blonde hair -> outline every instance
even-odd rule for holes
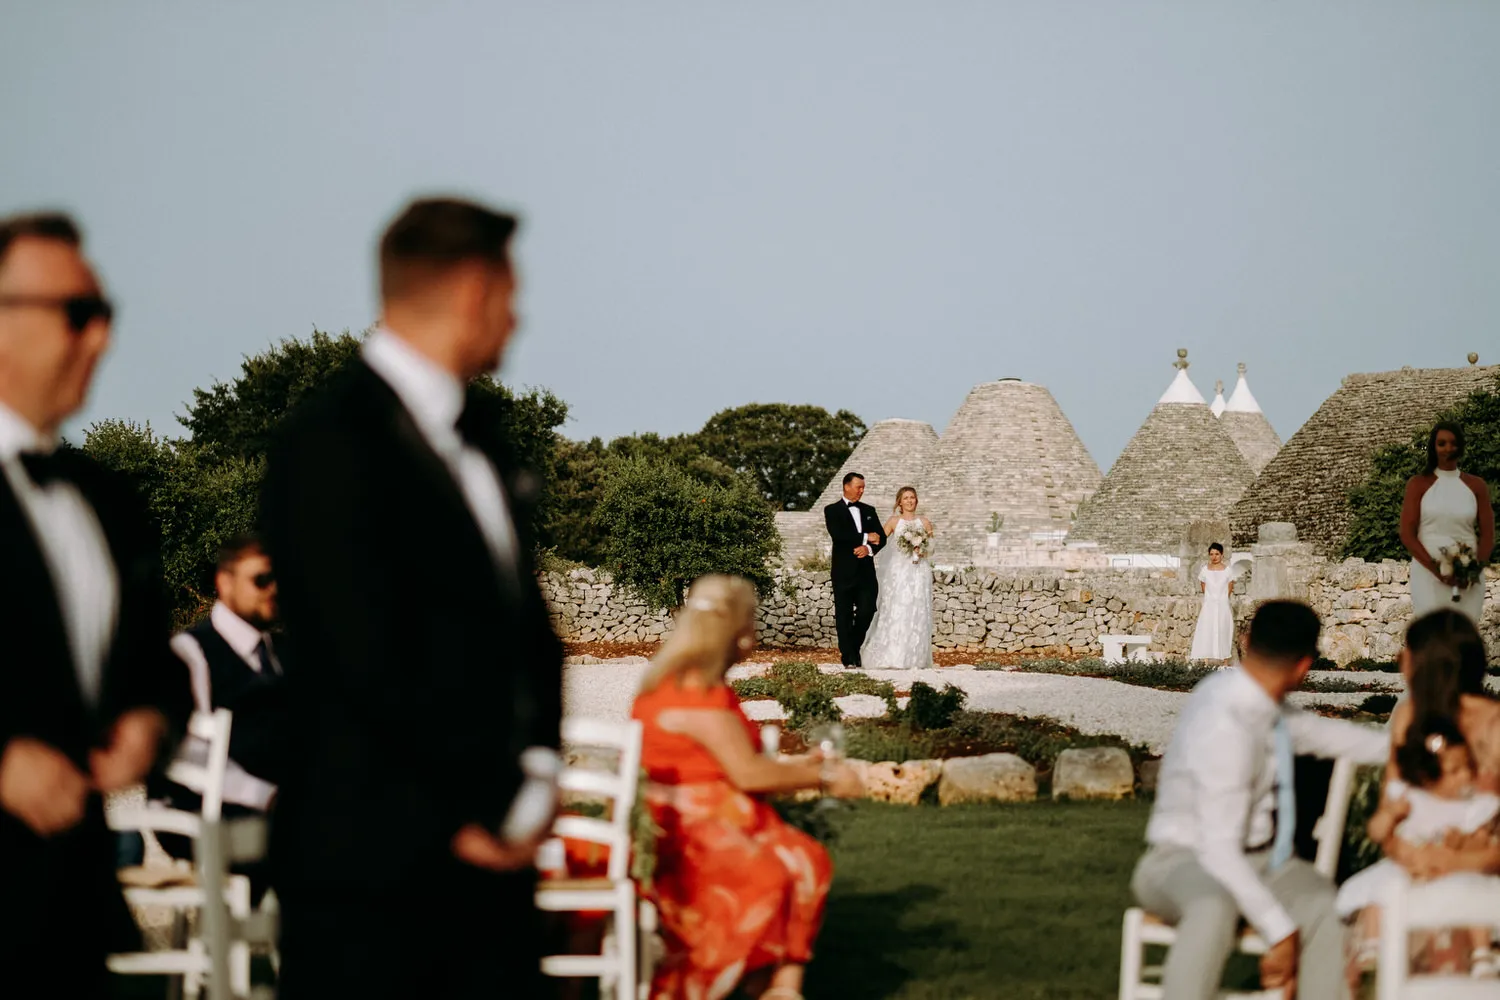
[[[894,508],[894,511],[899,512],[902,510],[902,497],[909,492],[919,501],[919,497],[916,489],[912,486],[904,486],[897,491]]]
[[[758,599],[755,587],[743,578],[721,574],[711,574],[698,578],[690,587],[674,628],[647,670],[641,682],[641,692],[653,691],[667,680],[678,678],[695,669],[706,679],[718,681],[741,654],[739,639],[753,632]]]

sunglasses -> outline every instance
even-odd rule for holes
[[[0,308],[46,308],[62,310],[71,332],[79,334],[96,321],[111,322],[114,315],[114,307],[108,299],[95,294],[62,297],[33,295],[16,295],[0,296]]]
[[[275,577],[274,573],[268,571],[257,574],[252,578],[254,584],[258,589],[265,590],[272,586],[275,582]]]

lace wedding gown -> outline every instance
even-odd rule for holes
[[[932,667],[933,599],[933,581],[931,565],[925,557],[915,562],[892,541],[876,558],[876,571],[879,588],[876,614],[861,650],[862,665],[868,669],[927,669]],[[891,534],[893,539],[908,522],[903,518]]]
[[[1434,471],[1438,480],[1426,490],[1421,499],[1418,540],[1434,559],[1438,559],[1441,548],[1460,542],[1477,550],[1477,498],[1458,472],[1439,469]],[[1417,618],[1434,610],[1449,609],[1461,611],[1477,624],[1483,619],[1485,586],[1483,580],[1460,590],[1459,602],[1452,601],[1452,589],[1414,560],[1410,569],[1410,593],[1413,617]]]

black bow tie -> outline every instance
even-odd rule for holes
[[[55,451],[50,453],[36,452],[22,452],[19,456],[22,465],[28,475],[38,487],[43,488],[54,482],[69,480],[67,461],[65,455]]]
[[[856,501],[846,501],[846,506],[850,508],[855,508],[859,506],[859,503]]]

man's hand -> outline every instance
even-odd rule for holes
[[[869,554],[869,548],[866,546],[855,547],[854,554],[857,558],[866,558]]]
[[[1294,931],[1289,935],[1272,945],[1262,957],[1260,961],[1260,970],[1262,986],[1268,989],[1281,989],[1286,1000],[1294,1000],[1296,993],[1296,985],[1300,944],[1298,932]]]
[[[141,708],[128,711],[120,716],[112,731],[110,745],[105,749],[91,751],[90,763],[94,786],[100,792],[113,792],[136,785],[146,776],[156,759],[166,724],[163,715],[154,709]]]
[[[63,753],[40,741],[19,736],[9,742],[0,756],[0,807],[20,819],[37,835],[44,837],[65,831],[76,825],[83,818],[89,784],[80,770]]]
[[[550,830],[541,837],[521,844],[512,844],[502,841],[480,825],[471,823],[460,829],[453,837],[451,847],[454,856],[467,864],[495,872],[519,871],[534,866],[538,848],[543,840],[551,836]]]

